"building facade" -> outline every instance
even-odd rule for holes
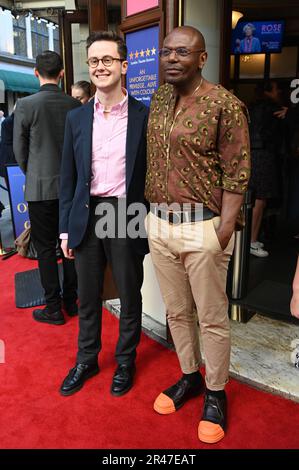
[[[5,113],[5,115],[9,114],[12,110],[17,98],[37,91],[39,87],[38,81],[35,77],[33,71],[36,56],[44,50],[54,50],[60,53],[59,30],[58,25],[54,23],[27,11],[17,14],[8,9],[0,8],[0,107]]]

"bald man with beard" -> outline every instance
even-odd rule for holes
[[[220,85],[216,85],[203,78],[202,70],[207,60],[207,54],[203,35],[193,27],[185,26],[174,29],[166,38],[159,54],[166,84],[160,87],[152,99],[148,130],[148,152],[146,186],[146,198],[151,204],[151,210],[147,218],[147,227],[151,254],[165,304],[168,322],[180,364],[182,375],[178,381],[159,394],[154,403],[154,410],[161,414],[169,414],[177,411],[189,399],[204,393],[205,397],[202,415],[198,429],[198,438],[205,443],[216,443],[225,436],[227,400],[224,389],[228,379],[230,355],[230,331],[226,290],[227,269],[234,246],[234,232],[236,227],[241,225],[240,211],[249,178],[249,134],[245,107],[237,98]],[[201,363],[198,328],[199,322],[206,368],[205,382],[199,370]]]

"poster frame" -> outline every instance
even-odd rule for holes
[[[5,168],[6,178],[7,187],[8,191],[10,208],[11,216],[13,231],[14,239],[16,239],[19,234],[17,235],[16,231],[16,227],[14,213],[12,200],[11,187],[11,183],[9,175],[8,168],[14,167],[18,167],[19,169],[19,165],[17,164],[5,164]],[[28,205],[27,200],[26,202],[24,198],[24,202]],[[28,216],[28,221],[29,219],[29,214]]]
[[[156,11],[162,12],[163,2],[163,0],[158,0],[158,5],[131,15],[127,15],[127,0],[121,0],[122,24],[127,21],[137,22],[141,21],[142,22],[144,17],[150,18],[151,16],[156,14],[158,12]]]
[[[163,1],[159,0],[159,7],[140,13],[131,16],[124,20],[120,26],[120,33],[123,37],[125,41],[126,35],[128,33],[139,31],[155,26],[159,26],[159,50],[162,46],[165,35],[165,15],[162,9],[162,2]],[[161,77],[161,66],[159,60],[159,87],[164,83]],[[124,10],[124,5],[125,0],[122,0],[122,13]]]

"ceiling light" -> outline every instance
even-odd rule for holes
[[[236,29],[235,28],[237,24],[241,17],[242,18],[244,16],[243,13],[242,13],[238,11],[233,10],[232,13],[232,29]]]

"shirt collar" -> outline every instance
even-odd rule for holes
[[[62,91],[62,89],[57,85],[53,83],[47,83],[41,86],[40,87],[39,91]]]
[[[122,91],[124,95],[123,99],[118,103],[112,106],[110,113],[115,114],[122,114],[126,112],[128,108],[128,93],[126,89],[122,87]],[[104,107],[100,102],[98,97],[96,93],[95,95],[94,100],[94,110],[103,113]]]

